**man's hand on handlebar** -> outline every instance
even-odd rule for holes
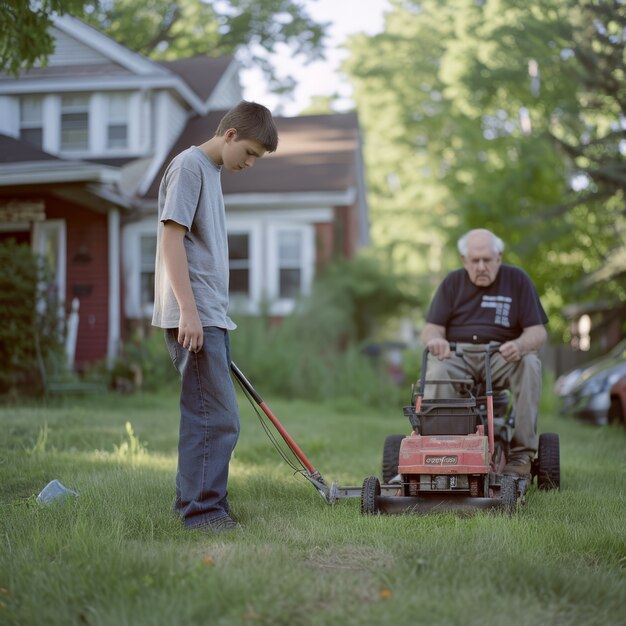
[[[442,360],[449,359],[451,356],[450,346],[449,342],[445,339],[441,338],[431,338],[427,343],[427,347],[430,353],[435,356]]]

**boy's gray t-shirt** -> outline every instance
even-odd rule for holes
[[[155,297],[152,324],[162,328],[175,328],[179,327],[180,311],[169,280],[161,251],[161,243],[165,221],[171,220],[187,228],[184,240],[191,284],[202,326],[215,326],[231,330],[237,327],[227,315],[229,277],[228,246],[224,204],[220,178],[221,168],[213,163],[198,147],[192,146],[175,157],[168,166],[161,182],[158,199],[158,215],[157,249],[155,269]]]

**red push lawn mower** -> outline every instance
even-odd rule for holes
[[[509,393],[505,391],[494,394],[491,383],[490,354],[498,350],[498,345],[490,345],[485,353],[485,385],[482,391],[471,379],[428,381],[428,384],[452,383],[464,390],[464,397],[445,399],[424,399],[428,350],[424,350],[419,388],[412,392],[411,405],[403,409],[412,427],[411,435],[391,435],[386,438],[383,451],[382,482],[375,476],[366,477],[361,487],[341,487],[334,483],[328,484],[295,442],[236,365],[231,362],[231,370],[250,399],[256,403],[270,420],[298,461],[299,468],[283,453],[268,426],[258,414],[262,425],[287,463],[312,483],[327,503],[333,504],[339,499],[360,497],[362,514],[391,513],[417,513],[496,509],[513,512],[524,500],[529,478],[502,475],[513,431],[514,419]],[[559,489],[560,483],[559,439],[555,433],[540,434],[538,456],[533,462],[530,480],[536,478],[539,489]],[[457,355],[462,356],[460,346],[450,344]]]

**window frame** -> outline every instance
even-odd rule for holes
[[[142,276],[143,270],[141,250],[141,238],[146,237],[157,237],[157,229],[153,219],[145,219],[126,225],[122,234],[122,239],[124,282],[123,286],[124,292],[124,314],[127,319],[142,320],[151,318],[154,303],[149,304],[141,302],[142,292]]]
[[[19,135],[21,139],[30,143],[43,150],[44,132],[44,96],[34,95],[21,96],[19,100]],[[36,101],[39,105],[39,120],[25,121],[24,116],[24,105],[29,101]],[[24,130],[28,131],[39,130],[40,134],[40,141],[36,142],[32,141],[24,136]]]
[[[263,278],[265,274],[264,268],[266,264],[262,243],[263,239],[263,226],[260,221],[227,214],[227,235],[244,234],[248,236],[248,256],[249,260],[248,289],[247,296],[241,293],[229,294],[229,310],[240,313],[253,315],[260,312],[261,304],[264,294]]]
[[[273,222],[268,227],[269,270],[268,275],[268,291],[272,302],[270,310],[273,315],[288,315],[294,310],[298,297],[309,295],[315,271],[315,229],[313,225],[293,222]],[[301,272],[299,296],[295,297],[280,297],[280,272],[282,268],[279,256],[279,243],[280,233],[288,231],[301,233],[300,266]]]
[[[107,153],[112,152],[128,152],[130,148],[131,137],[130,132],[131,104],[131,94],[128,92],[108,92],[104,94],[106,100],[105,113],[104,138],[103,136],[104,146],[103,151]],[[116,127],[121,126],[125,127],[125,141],[124,145],[111,145],[110,131],[112,127]],[[113,104],[115,97],[123,100],[124,115],[116,116],[112,110]]]

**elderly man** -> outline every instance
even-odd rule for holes
[[[451,272],[443,281],[436,292],[427,315],[427,322],[422,333],[422,340],[429,350],[428,379],[466,378],[470,376],[476,381],[484,380],[484,356],[486,346],[493,342],[500,343],[499,352],[494,353],[491,359],[492,382],[495,388],[510,388],[515,406],[516,423],[509,457],[503,473],[528,477],[537,448],[537,418],[541,392],[541,363],[537,355],[547,336],[545,325],[548,320],[533,283],[525,272],[519,268],[502,263],[503,241],[487,229],[470,230],[458,240],[458,248],[464,268]],[[459,396],[453,385],[427,385],[425,396],[435,398],[447,398]],[[457,342],[463,350],[463,359],[450,352],[449,341]]]

